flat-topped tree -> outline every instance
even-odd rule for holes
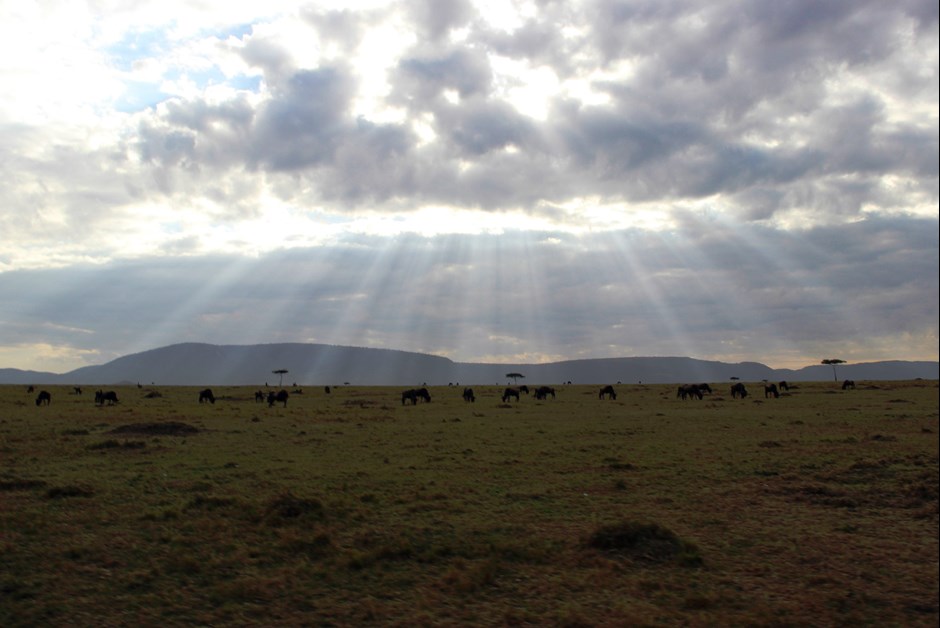
[[[283,375],[288,373],[289,371],[286,369],[278,369],[271,372],[279,375],[279,388],[282,384]]]
[[[845,363],[847,361],[840,359],[823,359],[821,362],[822,364],[831,365],[833,369],[834,381],[839,381],[836,373],[836,365]]]
[[[512,379],[514,383],[517,383],[517,378],[522,378],[526,377],[523,374],[514,372],[512,373],[508,373],[507,372],[506,377]]]

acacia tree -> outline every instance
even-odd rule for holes
[[[279,375],[279,387],[281,387],[282,383],[283,375],[288,373],[289,371],[286,369],[278,369],[271,372]]]
[[[827,365],[831,365],[833,369],[834,381],[839,381],[836,373],[836,365],[845,363],[845,360],[839,359],[823,359],[820,363]]]
[[[507,372],[506,377],[512,379],[514,383],[516,383],[518,378],[524,378],[525,376],[520,373],[514,372],[512,373],[508,373]]]

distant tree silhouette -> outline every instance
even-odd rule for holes
[[[508,373],[507,372],[506,377],[512,379],[515,384],[517,380],[519,378],[526,378],[523,374],[515,372],[512,373]]]
[[[839,359],[823,359],[820,363],[827,365],[831,365],[833,369],[834,381],[838,381],[836,370],[836,365],[845,363],[845,360]]]
[[[288,373],[289,371],[286,369],[278,369],[271,372],[279,375],[279,388],[282,384],[283,375]]]

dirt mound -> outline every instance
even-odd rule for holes
[[[186,436],[198,433],[199,429],[190,425],[179,422],[162,422],[160,423],[143,423],[124,425],[111,430],[107,433],[116,434],[129,434],[163,436]]]

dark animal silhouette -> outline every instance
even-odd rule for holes
[[[854,390],[856,386],[854,380],[845,380],[842,385],[842,390],[852,389]]]
[[[700,385],[692,384],[680,385],[677,390],[677,398],[686,399],[692,399],[696,398],[701,399],[703,398],[703,392]]]
[[[503,394],[502,399],[504,403],[508,402],[510,398],[514,398],[517,402],[520,398],[520,390],[516,388],[510,388],[506,388]]]
[[[73,394],[80,395],[82,394],[82,390],[81,387],[73,387]]]
[[[254,393],[254,398],[256,402],[262,402],[265,400],[265,396],[263,392],[259,390]]]
[[[105,392],[101,390],[97,390],[95,396],[95,403],[98,405],[103,405],[107,402],[107,405],[113,405],[118,403],[118,399],[117,395],[115,391],[109,391]]]
[[[211,389],[205,389],[200,391],[198,399],[200,403],[208,402],[214,405],[215,401],[215,397]]]
[[[527,385],[523,385],[518,387],[519,392],[527,395],[531,393]]]
[[[712,390],[709,384],[705,383],[703,383],[698,385],[698,387],[702,393],[705,393],[712,394]]]
[[[282,390],[275,394],[273,391],[268,393],[267,400],[269,407],[273,407],[275,403],[281,402],[286,409],[287,402],[289,397],[289,393],[285,390]]]
[[[402,405],[405,405],[407,401],[411,401],[412,405],[416,405],[419,399],[422,399],[426,402],[431,402],[431,397],[429,391],[425,388],[418,389],[410,389],[402,392]]]
[[[27,393],[30,394],[34,392],[35,392],[35,390],[34,386],[30,385],[27,389]]]
[[[789,386],[788,382],[784,380],[778,383],[778,387],[780,391],[789,391]]]
[[[731,393],[733,399],[739,397],[743,399],[747,397],[748,393],[743,383],[738,382],[731,386]]]
[[[48,391],[42,390],[44,391],[40,391],[35,401],[36,406],[47,405],[51,405],[51,395]]]
[[[330,386],[325,386],[324,389],[325,394],[329,394],[331,393],[331,389]]]
[[[765,384],[764,387],[765,398],[771,397],[771,396],[775,398],[779,398],[779,392],[778,388],[776,384],[771,383],[769,384]]]
[[[541,386],[535,390],[534,397],[538,400],[542,400],[546,399],[550,394],[553,399],[555,399],[555,389],[547,386]]]
[[[617,395],[612,385],[608,385],[600,389],[598,397],[600,399],[604,399],[606,395],[606,397],[612,400],[616,400]]]
[[[475,402],[475,396],[472,388],[465,388],[463,392],[463,398],[465,402]]]

